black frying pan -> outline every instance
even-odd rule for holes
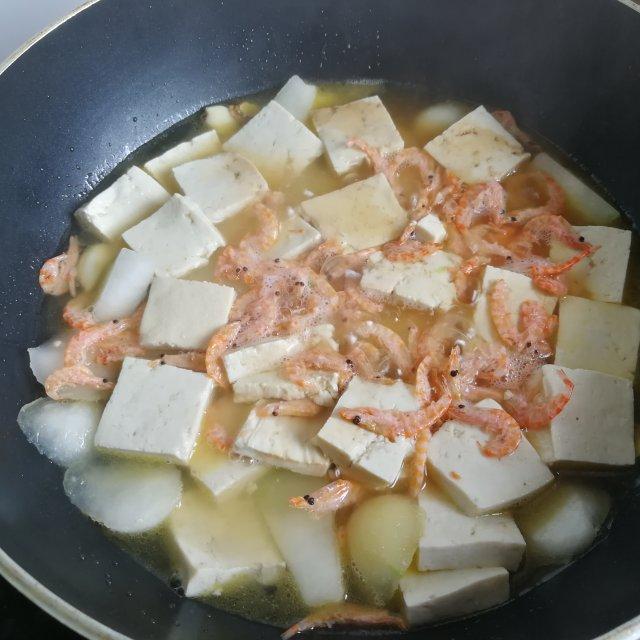
[[[91,637],[117,637],[99,624],[135,639],[218,640],[277,637],[278,631],[180,598],[118,548],[72,506],[61,491],[61,472],[27,443],[14,422],[19,407],[40,393],[29,372],[25,350],[46,338],[35,271],[43,259],[57,253],[74,210],[96,184],[134,150],[181,119],[210,103],[277,86],[295,72],[310,79],[381,78],[424,86],[435,97],[460,98],[514,111],[523,127],[537,132],[558,144],[604,184],[620,208],[636,221],[640,219],[640,108],[640,13],[613,0],[268,0],[101,0],[61,25],[14,61],[0,76],[0,324],[0,410],[4,417],[0,450],[0,548],[0,571],[53,615]],[[636,483],[621,508],[608,536],[596,548],[555,577],[511,603],[481,615],[410,634],[435,640],[559,638],[563,640],[594,638],[640,614],[640,494]],[[614,636],[618,639],[638,637],[640,622],[631,631]]]

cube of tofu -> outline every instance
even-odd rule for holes
[[[258,582],[266,585],[273,584],[283,573],[285,564],[261,518],[257,512],[250,498],[244,497],[220,504],[216,502],[202,489],[193,488],[184,492],[180,507],[169,517],[168,532],[170,542],[177,559],[186,596],[195,597],[221,593],[227,583],[241,579]]]
[[[339,377],[337,373],[319,372],[314,372],[308,376],[308,385],[302,386],[295,383],[276,371],[270,371],[247,375],[233,382],[234,402],[255,402],[259,400],[268,399],[294,400],[298,399],[309,398],[317,404],[324,406],[332,406],[339,393]]]
[[[234,453],[256,459],[265,464],[290,470],[294,472],[312,476],[323,476],[328,470],[330,461],[318,447],[312,442],[322,424],[322,420],[315,418],[276,416],[260,417],[254,409],[248,417],[237,436],[233,447]]]
[[[365,159],[365,153],[346,144],[351,140],[358,139],[385,154],[404,148],[404,142],[379,96],[371,96],[336,107],[329,107],[315,111],[312,118],[316,130],[324,145],[332,166],[338,175],[342,175],[359,166]]]
[[[277,241],[266,253],[266,256],[270,258],[279,258],[287,260],[294,259],[309,251],[320,243],[322,239],[322,234],[303,219],[292,209],[288,209],[280,221],[280,228]]]
[[[95,437],[95,446],[110,451],[140,455],[182,464],[188,462],[198,437],[203,416],[212,394],[212,381],[204,374],[167,365],[159,367],[151,361],[127,357],[124,361],[118,381],[102,415]]]
[[[170,195],[159,183],[141,169],[134,166],[107,188],[78,209],[75,213],[76,218],[82,227],[97,237],[103,240],[115,240],[119,238],[122,232],[138,223],[160,207],[169,199]]]
[[[332,414],[317,435],[315,441],[331,460],[343,468],[348,468],[353,476],[376,486],[386,486],[394,484],[400,473],[404,460],[412,448],[411,442],[401,438],[393,442],[343,419],[339,415],[339,410],[345,408],[371,407],[376,408],[409,411],[419,409],[419,404],[412,387],[398,380],[390,385],[370,382],[356,376],[351,381],[336,405]]]
[[[551,459],[555,462],[568,462],[592,465],[632,465],[635,461],[634,434],[634,408],[633,389],[631,380],[592,371],[562,367],[555,365],[543,365],[542,370],[545,393],[549,397],[566,391],[558,372],[562,369],[575,385],[569,402],[551,422],[550,428],[551,444]]]
[[[236,295],[233,287],[206,282],[201,282],[168,278],[156,277],[153,281],[142,319],[140,330],[141,344],[150,347],[185,350],[204,350],[213,333],[227,322]]]
[[[442,494],[432,483],[419,495],[419,505],[423,519],[423,532],[418,545],[417,566],[419,571],[451,569],[461,569],[477,567],[503,567],[510,571],[515,571],[520,565],[525,548],[525,541],[511,516],[507,514],[480,516],[469,516],[463,513]]]
[[[505,602],[509,597],[509,574],[503,567],[429,572],[423,574],[409,573],[399,582],[405,616],[411,626],[429,623],[446,618],[461,616],[483,610]]]
[[[538,153],[531,163],[532,167],[549,175],[561,186],[565,193],[568,203],[578,216],[579,220],[582,224],[599,225],[606,225],[610,224],[619,218],[619,213],[615,208],[568,170],[552,158],[547,153]]]
[[[567,272],[570,294],[607,302],[621,303],[622,299],[631,245],[631,231],[603,226],[577,226],[573,229],[588,242],[600,247],[593,255],[581,261]],[[550,259],[556,262],[561,262],[575,256],[578,252],[557,241],[552,241],[550,249]]]
[[[488,341],[500,341],[490,315],[488,297],[492,285],[499,280],[505,280],[510,292],[508,308],[514,320],[517,320],[521,304],[527,300],[539,301],[548,313],[552,313],[555,307],[557,299],[542,293],[534,287],[531,279],[525,275],[490,266],[486,266],[484,273],[479,294],[474,311],[474,325],[478,336]]]
[[[253,162],[265,176],[272,187],[289,178],[297,175],[322,154],[322,142],[309,129],[275,101],[271,101],[223,145],[224,150],[238,153]]]
[[[314,85],[305,83],[299,76],[295,75],[288,80],[276,95],[273,100],[278,103],[299,121],[304,122],[308,117],[315,100],[318,88]]]
[[[250,161],[235,153],[220,153],[212,157],[196,160],[177,166],[173,170],[173,174],[183,193],[200,206],[210,222],[216,223],[236,214],[259,199],[267,191],[268,186],[262,175]]]
[[[593,542],[610,509],[611,503],[609,495],[601,489],[576,482],[561,482],[526,505],[515,514],[527,543],[527,562],[532,565],[549,565],[566,563],[578,554],[586,550]]]
[[[501,124],[487,112],[484,106],[480,106],[450,126],[441,134],[426,144],[425,150],[441,164],[467,183],[478,183],[493,180],[500,180],[513,172],[518,165],[529,157],[517,140],[503,128]]]
[[[450,419],[435,433],[429,444],[427,458],[429,471],[440,486],[467,515],[480,515],[499,512],[525,500],[551,482],[554,477],[530,443],[524,437],[513,453],[502,458],[488,457],[482,453],[481,446],[491,437],[477,427]],[[502,408],[494,400],[485,400],[476,405],[483,408]]]
[[[209,131],[196,136],[190,140],[181,143],[167,150],[160,155],[144,163],[144,169],[170,192],[176,192],[179,188],[172,172],[173,168],[186,163],[211,156],[220,151],[221,144],[216,131]]]
[[[630,379],[634,378],[640,341],[640,310],[621,305],[568,296],[560,302],[559,325],[556,348],[555,364],[576,369],[588,369]]]
[[[286,336],[282,338],[270,339],[250,346],[237,349],[227,352],[223,358],[228,379],[232,384],[243,377],[254,374],[278,369],[287,359],[307,348],[319,345],[323,345],[333,349],[337,349],[337,344],[333,339],[334,326],[328,324],[315,326],[306,334]]]
[[[155,274],[161,276],[182,276],[207,264],[209,258],[216,249],[225,244],[224,238],[210,222],[198,206],[186,197],[176,194],[156,212],[124,233],[123,238],[129,246],[141,254],[149,257],[155,265]]]
[[[255,462],[229,458],[229,456],[218,451],[205,442],[198,445],[189,462],[189,470],[192,476],[208,489],[216,500],[223,500],[236,497],[255,483],[268,472],[269,467]]]
[[[146,296],[154,275],[154,264],[148,256],[129,249],[125,248],[120,250],[107,276],[103,286],[93,306],[93,316],[99,322],[123,318],[132,315]]]
[[[448,310],[456,301],[456,290],[451,276],[461,261],[457,255],[441,251],[437,251],[415,262],[390,261],[380,252],[374,253],[369,259],[364,269],[360,285],[366,291],[381,295],[392,302],[399,303],[411,308],[432,311],[437,309]]]
[[[408,222],[407,214],[398,202],[392,189],[384,175],[378,174],[371,177],[351,184],[343,188],[305,201],[301,203],[301,214],[321,232],[324,238],[339,241],[350,251],[356,251],[380,245],[398,237]]]
[[[426,243],[443,243],[447,236],[446,229],[439,217],[432,213],[429,213],[419,220],[415,228],[415,234],[417,239]]]

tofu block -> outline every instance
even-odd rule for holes
[[[464,105],[452,102],[442,102],[431,105],[420,112],[416,117],[414,123],[414,127],[420,135],[425,137],[428,140],[438,135],[468,113],[469,109]]]
[[[431,572],[422,574],[409,572],[400,582],[400,590],[405,614],[410,626],[431,623],[441,619],[466,615],[501,604],[509,598],[509,573],[503,568],[493,567]]]
[[[520,565],[525,548],[525,541],[510,514],[479,516],[469,516],[463,513],[440,492],[433,484],[429,483],[427,487],[420,495],[418,500],[423,520],[422,534],[419,541],[417,560],[417,570],[427,571],[481,567],[501,567],[514,572]]]
[[[320,232],[309,224],[291,209],[286,212],[284,216],[280,221],[280,228],[278,238],[276,242],[266,253],[267,257],[272,258],[279,258],[287,260],[294,259],[311,250],[321,242],[322,236]]]
[[[415,231],[416,238],[421,241],[427,243],[443,243],[447,236],[446,228],[438,216],[432,213],[429,213],[419,220],[416,226]]]
[[[500,123],[487,112],[484,106],[480,106],[450,126],[441,134],[426,144],[424,149],[441,164],[467,183],[477,183],[502,179],[514,171],[519,164],[529,158],[518,141],[502,127]]]
[[[157,277],[153,281],[142,319],[140,330],[141,344],[150,347],[185,350],[205,350],[210,338],[217,329],[226,324],[235,298],[235,291],[233,287],[212,283]]]
[[[290,470],[294,472],[312,476],[323,476],[328,470],[330,461],[312,441],[322,425],[322,420],[311,418],[280,416],[260,417],[254,409],[248,417],[237,436],[233,448],[234,452],[242,456],[253,458],[265,464]]]
[[[212,394],[212,381],[204,374],[167,365],[159,366],[147,360],[128,357],[124,361],[118,381],[102,415],[95,437],[96,447],[115,452],[134,454],[182,464],[188,462],[199,434],[202,418]]]
[[[456,289],[451,277],[461,260],[457,255],[439,250],[415,262],[389,261],[380,251],[371,255],[364,269],[360,285],[364,290],[377,294],[381,294],[389,300],[412,308],[430,311],[438,309],[447,310],[456,302]]]
[[[557,299],[542,293],[534,287],[531,279],[525,275],[491,266],[486,266],[474,312],[474,323],[477,335],[488,341],[500,342],[500,340],[492,321],[489,310],[488,295],[493,284],[499,280],[504,280],[508,286],[510,291],[508,307],[513,319],[517,320],[521,304],[528,299],[540,302],[550,314],[555,308]]]
[[[173,168],[186,163],[211,156],[219,152],[221,147],[220,141],[216,131],[212,130],[198,135],[167,150],[160,155],[150,160],[144,164],[144,169],[170,192],[175,192],[179,189],[172,172]]]
[[[552,481],[554,477],[530,443],[523,437],[517,449],[511,454],[502,458],[489,457],[482,454],[481,447],[491,437],[477,427],[450,419],[431,438],[427,456],[428,468],[439,486],[446,492],[462,511],[468,515],[480,515],[499,512],[523,501],[537,492]],[[485,400],[476,405],[483,408],[501,408],[494,400]]]
[[[619,218],[619,213],[615,208],[562,165],[545,153],[538,153],[531,163],[532,167],[549,175],[563,188],[569,205],[578,214],[579,220],[582,224],[599,225],[606,225],[610,224]]]
[[[116,258],[108,274],[100,292],[93,306],[93,314],[95,319],[100,322],[123,318],[132,315],[145,298],[154,275],[154,264],[148,256],[123,247]]]
[[[318,88],[314,85],[305,83],[299,76],[293,75],[285,84],[275,96],[274,101],[278,103],[299,121],[304,122],[308,117],[315,100]]]
[[[292,400],[309,398],[317,404],[324,406],[333,406],[335,400],[339,394],[339,377],[337,373],[321,372],[315,372],[309,375],[309,385],[304,387],[295,383],[276,371],[270,371],[248,375],[240,378],[233,383],[234,402],[253,402],[270,399]]]
[[[569,404],[551,421],[550,429],[551,443],[551,459],[555,462],[569,462],[593,465],[633,465],[635,461],[634,432],[634,403],[632,382],[628,379],[616,377],[594,371],[564,368],[556,365],[544,365],[542,369],[544,389],[548,397],[565,392],[565,387],[557,371],[562,370],[575,385]]]
[[[600,247],[593,255],[581,261],[567,272],[570,294],[607,302],[620,303],[622,300],[629,258],[632,231],[602,226],[577,226],[573,229],[588,242]],[[579,252],[557,241],[552,241],[550,249],[550,259],[556,262],[561,262],[569,259]]]
[[[404,148],[404,142],[380,98],[376,95],[364,98],[339,106],[320,109],[313,113],[312,120],[318,134],[324,145],[333,169],[338,175],[342,175],[359,166],[365,159],[365,154],[358,149],[350,148],[347,144],[349,140],[358,139],[385,154]]]
[[[322,154],[322,142],[306,127],[277,102],[271,101],[263,108],[223,145],[225,151],[236,152],[254,163],[265,176],[272,186],[297,175]]]
[[[315,441],[331,460],[341,467],[349,469],[351,475],[376,486],[388,486],[394,484],[400,473],[404,460],[412,448],[411,441],[400,438],[394,442],[343,419],[339,415],[339,409],[346,408],[368,407],[409,411],[419,409],[419,404],[412,387],[399,380],[390,385],[370,382],[356,376],[351,381],[336,405],[333,412],[316,436]]]
[[[107,188],[82,206],[75,213],[76,219],[82,227],[100,239],[105,240],[117,240],[124,231],[138,223],[160,207],[169,199],[170,195],[159,183],[141,169],[134,166]]]
[[[385,176],[380,173],[371,177],[326,194],[301,202],[301,214],[321,232],[324,238],[339,241],[350,251],[356,251],[380,245],[398,237],[408,222],[407,214],[398,202]]]
[[[224,500],[236,497],[251,487],[268,472],[269,467],[255,462],[232,458],[218,451],[206,442],[201,442],[197,447],[189,462],[189,470],[191,475],[210,491],[211,495],[217,500]]]
[[[243,377],[254,374],[278,369],[287,359],[307,348],[319,345],[323,345],[333,349],[337,349],[337,344],[333,339],[334,326],[329,324],[312,327],[308,333],[288,336],[281,338],[269,339],[253,345],[236,349],[226,353],[223,359],[228,379],[232,384]]]
[[[560,302],[559,325],[556,348],[555,364],[575,369],[588,369],[630,379],[634,378],[640,341],[640,310],[621,305],[568,296]]]
[[[176,194],[156,212],[124,233],[123,238],[131,248],[141,254],[149,257],[155,266],[155,274],[161,276],[183,276],[192,271],[207,264],[210,256],[218,248],[226,243],[223,237],[194,202],[183,196]]]
[[[207,493],[200,489],[192,489],[184,492],[180,506],[169,518],[168,535],[180,568],[180,573],[186,596],[195,597],[222,593],[226,584],[239,579],[258,582],[267,585],[275,583],[285,569],[285,564],[251,499],[246,497],[223,503],[214,502]]]
[[[173,175],[184,194],[200,206],[210,222],[216,223],[236,214],[258,200],[268,189],[267,183],[256,167],[247,159],[235,153],[220,153],[212,157],[196,160],[177,166],[173,170]]]

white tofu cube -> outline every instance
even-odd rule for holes
[[[314,85],[305,83],[299,76],[295,75],[288,80],[276,95],[273,100],[278,103],[299,121],[304,122],[308,117],[315,100],[318,88]]]
[[[178,186],[172,172],[173,168],[186,163],[211,156],[219,152],[221,147],[220,141],[216,131],[209,131],[196,136],[190,140],[181,143],[167,150],[160,155],[144,163],[144,169],[170,192],[177,192]]]
[[[76,218],[81,226],[97,237],[104,240],[115,240],[119,238],[122,232],[139,222],[161,206],[169,199],[170,195],[162,186],[140,168],[134,166],[107,188],[78,209],[75,213]]]
[[[258,582],[266,585],[274,583],[284,571],[285,564],[251,499],[245,497],[222,503],[215,502],[201,489],[191,489],[183,494],[180,506],[170,517],[168,525],[169,538],[180,567],[180,573],[186,596],[195,597],[222,593],[226,584],[239,579]]]
[[[178,463],[187,463],[190,458],[199,434],[202,419],[213,390],[212,380],[203,374],[167,365],[161,366],[150,361],[128,357],[124,361],[118,381],[102,415],[95,437],[95,446],[110,451],[140,455]]]
[[[339,393],[339,377],[337,373],[319,372],[314,372],[309,375],[308,380],[309,384],[304,387],[295,383],[276,371],[268,371],[260,373],[252,374],[240,378],[233,383],[234,401],[247,403],[270,399],[293,400],[309,398],[317,404],[324,406],[332,406]]]
[[[124,233],[123,238],[129,246],[140,254],[148,256],[155,266],[155,274],[161,276],[182,276],[206,264],[214,251],[225,244],[224,238],[209,221],[198,206],[186,197],[176,194],[156,212]]]
[[[421,136],[428,140],[438,135],[469,112],[469,109],[464,105],[451,102],[442,102],[430,106],[421,111],[416,117],[414,123],[414,127]]]
[[[456,290],[453,281],[453,275],[461,260],[457,255],[441,251],[437,251],[415,262],[390,261],[380,252],[374,253],[369,259],[364,269],[360,285],[366,291],[370,291],[375,294],[381,294],[390,301],[421,310],[433,311],[437,309],[448,310],[456,300]]]
[[[487,112],[484,106],[480,106],[453,124],[441,134],[426,144],[425,150],[441,164],[467,183],[478,183],[493,180],[500,180],[513,172],[518,165],[529,157],[517,140],[503,128],[501,124]]]
[[[515,571],[520,565],[525,548],[525,541],[511,516],[507,514],[480,516],[469,516],[463,513],[453,504],[431,483],[419,496],[419,505],[423,519],[423,531],[418,545],[417,566],[419,571],[451,569],[461,569],[477,567],[503,567],[510,571]]]
[[[631,231],[603,226],[577,226],[573,229],[588,242],[600,247],[593,255],[581,261],[567,272],[569,291],[572,294],[606,302],[620,303],[622,300],[631,245]],[[571,258],[579,252],[557,241],[552,241],[550,249],[550,259],[556,262],[562,262]]]
[[[153,281],[142,319],[140,330],[141,344],[149,347],[186,350],[203,350],[216,330],[227,323],[230,311],[235,298],[235,290],[231,287],[212,283],[157,277]]]
[[[322,154],[322,142],[306,127],[277,102],[271,101],[223,145],[224,150],[238,153],[253,162],[273,186],[300,173]]]
[[[266,256],[270,258],[279,258],[287,260],[291,260],[296,258],[309,251],[320,243],[322,239],[321,233],[309,224],[296,213],[293,209],[289,209],[280,221],[280,228],[278,238],[275,244],[266,252]]]
[[[441,619],[465,615],[495,606],[509,599],[509,575],[505,568],[480,568],[422,573],[410,573],[400,580],[400,588],[405,616],[411,626],[430,623]]]
[[[256,459],[265,464],[291,470],[297,473],[313,476],[323,476],[327,471],[330,463],[329,458],[312,442],[323,422],[316,418],[291,417],[287,416],[261,417],[253,409],[237,436],[233,448],[234,452],[240,455]]]
[[[532,167],[549,175],[561,186],[564,191],[570,206],[578,214],[580,223],[595,225],[608,225],[619,218],[619,213],[615,208],[563,166],[545,153],[537,154],[531,163]]]
[[[356,251],[380,245],[398,237],[408,222],[407,213],[398,202],[392,189],[384,175],[378,174],[371,177],[351,184],[341,189],[301,202],[301,214],[321,232],[324,238],[339,241],[349,250]]]
[[[616,377],[594,371],[564,368],[556,365],[545,365],[542,369],[545,393],[549,397],[567,391],[557,371],[562,370],[575,385],[569,404],[551,421],[550,430],[553,462],[568,462],[595,465],[633,465],[635,461],[634,434],[634,403],[632,382],[628,379]]]
[[[312,328],[305,334],[288,336],[281,338],[270,339],[250,346],[237,349],[228,352],[223,356],[223,360],[229,381],[233,383],[243,377],[254,374],[278,369],[287,359],[307,348],[319,345],[324,345],[332,349],[337,349],[337,344],[333,339],[334,325],[319,325]]]
[[[129,249],[124,248],[119,253],[114,262],[103,286],[93,306],[93,316],[99,322],[103,322],[126,317],[132,315],[145,298],[154,275],[154,264],[148,256]]]
[[[251,487],[268,472],[269,467],[255,462],[232,458],[218,451],[206,441],[198,444],[189,462],[189,470],[191,475],[210,491],[213,497],[217,500],[234,498]]]
[[[353,476],[377,486],[386,486],[393,485],[399,476],[404,460],[412,448],[411,441],[400,438],[394,442],[343,419],[339,415],[339,409],[365,407],[410,411],[419,409],[419,404],[412,387],[398,380],[390,385],[370,382],[358,377],[354,377],[336,405],[332,414],[317,435],[315,441],[333,462],[344,468],[348,468]]]
[[[365,153],[346,144],[351,140],[358,139],[385,154],[400,150],[404,147],[404,142],[379,96],[371,96],[339,106],[320,109],[314,112],[312,119],[317,132],[323,143],[333,168],[338,175],[342,175],[360,165],[365,160]]]
[[[416,238],[421,241],[427,243],[443,243],[447,236],[446,228],[438,216],[432,213],[429,213],[419,220],[416,226],[415,231]]]
[[[556,348],[555,364],[575,369],[588,369],[630,379],[634,378],[640,341],[640,310],[621,305],[568,296],[560,302],[559,325]]]
[[[467,515],[480,515],[499,512],[523,501],[551,482],[554,477],[530,443],[523,437],[517,449],[511,454],[502,458],[490,457],[483,454],[481,448],[491,436],[477,427],[450,419],[431,437],[427,457],[429,471],[437,482]],[[485,400],[476,405],[482,408],[500,408],[499,404],[491,400]]]
[[[259,199],[268,189],[268,185],[260,173],[250,161],[234,153],[220,153],[212,157],[196,160],[177,166],[173,170],[173,174],[183,193],[200,206],[204,213],[211,222],[216,223],[236,214]]]
[[[610,509],[611,500],[607,493],[601,489],[573,482],[561,482],[525,506],[515,515],[527,543],[527,562],[532,565],[541,565],[564,564],[580,553],[586,550],[593,542]]]
[[[477,300],[474,312],[474,323],[477,334],[485,340],[499,342],[500,340],[493,323],[490,313],[488,296],[492,286],[497,280],[504,280],[509,288],[509,300],[508,309],[512,315],[513,322],[517,322],[521,304],[527,300],[537,301],[541,303],[549,314],[555,309],[557,298],[544,294],[534,287],[531,279],[525,275],[487,265],[485,269],[481,285],[480,293]]]

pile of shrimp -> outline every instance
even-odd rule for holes
[[[542,392],[540,367],[553,359],[557,318],[536,300],[527,300],[512,314],[509,285],[500,279],[487,292],[489,314],[498,340],[487,342],[474,337],[470,319],[484,268],[488,265],[527,275],[540,291],[557,297],[567,294],[566,272],[598,249],[576,233],[566,219],[564,192],[549,175],[528,171],[527,176],[538,186],[535,206],[509,210],[506,188],[498,181],[466,185],[421,149],[409,148],[385,155],[358,139],[348,144],[364,154],[371,171],[384,174],[408,216],[408,225],[397,239],[378,247],[352,252],[330,238],[296,261],[267,257],[280,236],[280,211],[287,206],[285,195],[272,191],[250,208],[258,226],[233,246],[225,246],[215,257],[214,279],[233,285],[239,291],[227,323],[213,334],[205,351],[158,353],[141,345],[139,331],[144,304],[130,317],[99,323],[93,317],[90,292],[79,292],[76,271],[81,248],[77,238],[71,237],[67,251],[45,262],[40,272],[40,284],[46,295],[70,295],[62,316],[73,332],[64,355],[64,365],[45,381],[45,392],[55,400],[106,397],[113,390],[120,362],[128,355],[207,373],[220,387],[230,388],[222,359],[228,351],[274,337],[305,333],[320,323],[334,323],[344,335],[339,351],[318,343],[285,360],[280,374],[303,388],[310,386],[316,372],[336,373],[341,392],[355,375],[384,385],[400,380],[414,386],[418,407],[415,411],[385,410],[367,406],[339,409],[338,414],[344,420],[391,441],[402,439],[410,441],[414,451],[396,488],[416,497],[425,485],[429,439],[449,419],[481,430],[486,436],[480,447],[484,455],[501,459],[517,450],[524,430],[544,428],[568,404],[574,387],[563,371],[558,371],[565,390],[550,398]],[[410,325],[407,339],[379,320],[387,302],[360,287],[363,270],[373,252],[382,251],[388,260],[405,263],[423,260],[441,247],[462,257],[461,265],[451,274],[458,300],[454,308],[425,318],[424,326]],[[333,467],[331,481],[313,494],[291,497],[290,505],[317,517],[348,510],[374,492],[342,469]],[[346,604],[336,610],[313,616],[289,630],[284,637],[315,626],[355,622],[402,625],[394,615]],[[316,416],[324,409],[308,399],[261,402],[256,409],[263,416]],[[428,213],[437,215],[448,231],[446,244],[420,242],[415,235],[416,224]],[[207,443],[231,456],[234,441],[223,424],[213,424],[206,433]],[[494,114],[527,148],[534,145],[506,111]],[[561,243],[575,251],[571,258],[557,264],[550,259],[551,243]],[[499,402],[499,407],[479,408],[475,403],[486,398]]]

